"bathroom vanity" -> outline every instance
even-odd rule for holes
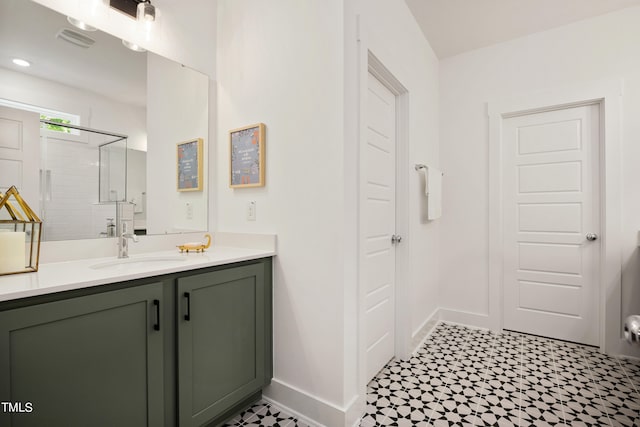
[[[11,403],[10,411],[0,411],[0,425],[7,426],[189,426],[217,425],[250,402],[259,398],[263,387],[271,381],[272,373],[272,251],[232,248],[214,248],[203,254],[184,254],[178,257],[175,252],[134,257],[122,262],[115,260],[91,260],[44,264],[38,273],[0,277],[0,401]]]

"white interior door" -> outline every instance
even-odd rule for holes
[[[39,133],[40,125],[38,113],[6,107],[0,107],[0,191],[6,191],[10,186],[15,185],[23,198],[35,212],[39,213],[39,194],[40,144]]]
[[[366,106],[366,142],[363,155],[364,195],[362,211],[363,233],[361,244],[363,252],[362,259],[363,264],[361,272],[366,289],[365,305],[366,351],[366,375],[369,380],[395,355],[395,247],[391,240],[395,230],[396,199],[395,194],[396,168],[396,96],[374,76],[369,72]]]
[[[504,281],[504,328],[534,334],[593,345],[599,345],[598,306],[598,286],[600,239],[591,240],[600,232],[599,203],[599,105],[590,105],[525,115],[506,119],[503,123],[503,133]]]

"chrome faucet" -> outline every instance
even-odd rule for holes
[[[127,222],[122,220],[121,225],[121,233],[118,238],[118,258],[128,258],[128,240],[131,239],[136,243],[138,242],[137,236],[133,233],[129,233],[127,229]]]

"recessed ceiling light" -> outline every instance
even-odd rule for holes
[[[139,52],[144,52],[147,50],[142,47],[134,43],[127,41],[123,39],[122,42],[124,46],[134,51]]]
[[[80,29],[85,31],[92,32],[98,30],[94,27],[89,25],[84,22],[74,18],[67,16],[67,21],[74,26]]]
[[[16,58],[12,60],[13,63],[19,66],[24,67],[28,67],[31,65],[30,62],[27,61],[23,59],[17,58]]]

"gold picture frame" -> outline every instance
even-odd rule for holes
[[[262,122],[229,131],[229,142],[230,146],[229,165],[230,174],[229,177],[230,188],[241,188],[260,187],[265,186],[265,126]]]
[[[194,191],[203,191],[203,138],[198,138],[187,141],[178,143],[176,156],[177,166],[177,191],[181,192]]]

